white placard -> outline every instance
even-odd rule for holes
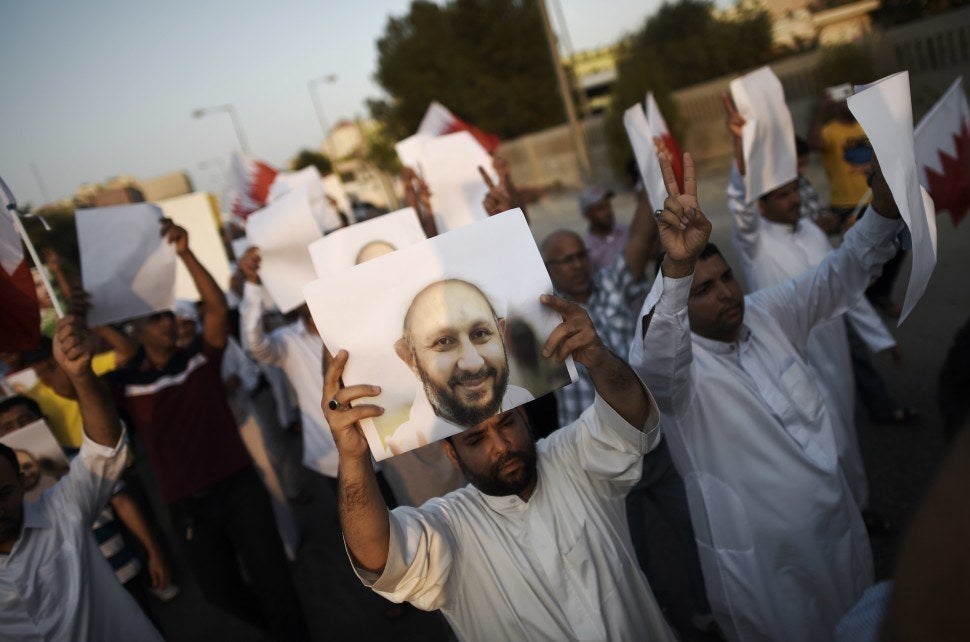
[[[866,133],[902,217],[912,236],[912,269],[898,324],[902,323],[924,293],[936,264],[936,232],[935,209],[926,205],[932,202],[919,184],[914,151],[915,145],[909,77],[908,72],[901,72],[887,77],[848,98],[848,107]]]
[[[482,203],[488,190],[478,170],[479,165],[489,171],[493,160],[469,132],[462,131],[434,138],[423,134],[417,134],[397,143],[396,149],[403,164],[411,167],[423,177],[431,192],[431,200],[436,224],[439,233],[456,229],[487,217]]]
[[[317,276],[324,277],[342,271],[375,256],[399,249],[422,241],[426,238],[415,211],[410,207],[390,213],[337,230],[314,242],[308,248]]]
[[[286,313],[303,304],[303,286],[315,279],[316,275],[307,248],[309,244],[322,236],[312,214],[306,190],[300,187],[287,193],[264,208],[252,214],[247,221],[247,237],[251,245],[259,247],[261,260],[260,277],[266,289],[281,312]]]
[[[173,308],[175,299],[176,257],[174,246],[166,242],[160,234],[160,220],[164,214],[158,206],[146,203],[79,209],[75,214],[83,285],[90,297],[91,307],[87,316],[88,325],[95,326],[126,320]]]
[[[323,186],[325,194],[334,200],[337,204],[337,208],[345,213],[348,217],[352,217],[353,213],[352,205],[342,182],[336,173],[332,173],[322,177]]]
[[[639,103],[625,110],[623,120],[637,163],[651,207],[657,209],[661,209],[667,196],[667,191],[663,178],[652,134],[643,109]]]
[[[376,258],[308,285],[304,290],[310,310],[326,346],[334,353],[346,348],[350,356],[342,377],[346,386],[365,383],[381,386],[381,394],[361,403],[376,403],[386,408],[382,417],[361,422],[373,455],[379,460],[459,432],[468,426],[455,414],[479,402],[489,414],[513,407],[575,380],[577,374],[571,359],[563,366],[541,357],[540,351],[550,333],[561,321],[559,315],[539,303],[539,295],[552,292],[551,282],[522,212],[516,209]],[[405,340],[405,315],[412,309],[410,343]],[[439,388],[423,385],[419,371]],[[502,372],[508,373],[507,385],[501,386]]]
[[[791,114],[786,104],[782,85],[770,68],[766,66],[730,82],[730,90],[738,111],[746,121],[742,131],[742,144],[745,166],[744,180],[748,202],[753,202],[763,195],[797,178],[795,135]]]
[[[342,227],[342,222],[337,212],[332,206],[326,196],[323,180],[315,166],[311,165],[303,169],[295,172],[281,172],[277,174],[269,190],[268,202],[273,202],[294,189],[301,187],[305,189],[309,200],[311,212],[322,234]]]
[[[208,194],[197,192],[156,202],[165,215],[188,232],[190,249],[211,275],[224,292],[228,291],[231,275],[230,265],[220,233],[216,225],[217,212]],[[200,296],[186,267],[179,260],[176,271],[175,298],[198,302]]]

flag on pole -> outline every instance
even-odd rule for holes
[[[233,151],[230,168],[229,185],[230,207],[233,218],[239,223],[243,225],[250,214],[266,206],[270,187],[276,177],[278,171],[266,163],[249,157],[237,151]]]
[[[40,311],[33,278],[28,263],[25,258],[22,240],[13,217],[17,216],[15,198],[0,178],[0,299],[3,303],[0,313],[0,351],[9,352],[35,349],[40,340]]]
[[[916,163],[921,184],[925,186],[933,200],[937,211],[948,210],[955,226],[970,212],[970,109],[962,84],[962,77],[958,77],[940,99],[921,120],[914,131]]]
[[[487,132],[461,119],[437,101],[433,101],[426,111],[416,133],[432,136],[440,136],[460,131],[468,131],[483,148],[491,154],[497,150],[500,144],[500,140],[498,136]]]
[[[664,143],[672,158],[672,165],[680,190],[684,190],[683,154],[678,142],[670,131],[651,91],[646,94],[645,106],[646,118],[652,137],[659,137]]]

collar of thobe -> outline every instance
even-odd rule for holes
[[[24,507],[23,521],[20,536],[15,543],[9,555],[1,556],[8,559],[13,557],[25,539],[24,535],[27,529],[45,529],[51,527],[51,522],[42,514],[36,501],[25,501],[23,505]]]
[[[713,353],[725,355],[734,354],[740,351],[747,343],[751,335],[751,330],[746,324],[742,324],[737,342],[723,342],[701,336],[692,332],[692,339],[694,343]]]

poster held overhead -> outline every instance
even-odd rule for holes
[[[139,317],[174,308],[177,257],[174,248],[160,235],[160,221],[164,215],[161,208],[152,204],[138,203],[133,204],[77,210],[75,217],[80,257],[81,276],[85,291],[90,295],[91,306],[86,320],[91,327]]]
[[[306,246],[322,236],[312,214],[306,188],[298,187],[251,215],[247,221],[247,237],[251,245],[259,248],[261,260],[260,276],[266,289],[282,313],[287,313],[304,303],[302,287],[317,278]]]
[[[406,208],[337,230],[311,243],[308,250],[318,277],[323,277],[343,271],[370,258],[421,242],[426,238],[414,208]]]
[[[187,230],[192,251],[224,292],[228,291],[231,274],[229,262],[220,233],[216,226],[212,201],[206,193],[198,192],[156,202],[166,217]],[[175,298],[193,301],[199,300],[200,296],[188,271],[180,260],[176,269]]]
[[[564,364],[541,357],[541,349],[550,333],[562,321],[559,315],[539,302],[540,294],[553,292],[551,282],[521,210],[512,210],[378,257],[305,286],[307,302],[323,341],[333,353],[345,348],[350,355],[342,377],[344,385],[369,384],[381,386],[381,395],[360,401],[385,407],[383,416],[360,421],[374,457],[381,460],[443,438],[569,383],[577,377],[571,358]]]
[[[916,305],[926,288],[936,263],[936,238],[935,211],[927,207],[929,199],[919,182],[916,164],[911,98],[908,72],[899,72],[870,85],[848,98],[848,107],[864,130],[874,151],[902,218],[909,229],[912,239],[912,269],[898,324],[902,323]]]
[[[623,122],[634,153],[648,199],[653,209],[662,209],[667,193],[650,128],[643,109],[639,103],[624,111]]]
[[[744,181],[749,204],[768,192],[797,179],[795,137],[791,114],[786,104],[782,85],[770,68],[766,66],[730,82],[730,92],[739,113],[746,121],[742,131],[742,144],[745,166]]]
[[[330,203],[325,192],[324,183],[316,167],[311,165],[303,169],[295,172],[282,172],[277,174],[269,190],[268,202],[271,203],[297,187],[305,188],[308,196],[312,215],[322,234],[340,228],[343,224],[337,212]]]

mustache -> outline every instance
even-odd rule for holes
[[[448,384],[452,387],[489,377],[493,377],[497,376],[497,370],[489,366],[483,366],[480,370],[473,372],[461,371],[450,378]]]

